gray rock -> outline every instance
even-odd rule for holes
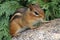
[[[60,40],[60,19],[54,19],[56,20],[51,20],[50,23],[45,23],[43,24],[39,27],[33,30],[30,30],[30,29],[23,32],[21,34],[19,37],[13,37],[12,40]]]

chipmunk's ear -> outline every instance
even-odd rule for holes
[[[31,5],[28,5],[28,7],[32,12],[33,6],[33,4],[29,4]]]
[[[31,12],[35,6],[36,7],[39,8],[39,4],[31,4],[27,6],[29,7],[27,8],[30,8]]]

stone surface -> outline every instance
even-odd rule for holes
[[[27,30],[21,33],[22,34],[18,37],[13,37],[12,40],[60,40],[60,19],[54,19],[56,20],[51,20],[50,23],[45,23],[43,24],[39,27],[33,30]]]

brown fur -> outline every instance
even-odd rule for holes
[[[34,29],[35,27],[32,25],[38,21],[42,21],[44,19],[44,11],[38,5],[33,5],[31,4],[31,5],[29,5],[29,8],[27,8],[26,11],[21,13],[21,12],[18,12],[13,15],[10,21],[10,33],[12,36],[17,36],[19,31],[22,31],[22,29],[24,29],[26,26],[28,28]],[[37,12],[39,15],[34,15],[34,12]],[[17,15],[21,17],[14,18]],[[21,11],[20,9],[19,11]],[[41,19],[43,19],[41,20]],[[23,10],[22,10],[23,11]],[[14,19],[13,18],[14,18]],[[18,32],[17,32],[18,31]]]

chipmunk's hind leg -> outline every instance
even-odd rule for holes
[[[21,34],[19,32],[21,29],[20,25],[19,25],[14,21],[10,23],[10,34],[13,36],[17,36]]]

